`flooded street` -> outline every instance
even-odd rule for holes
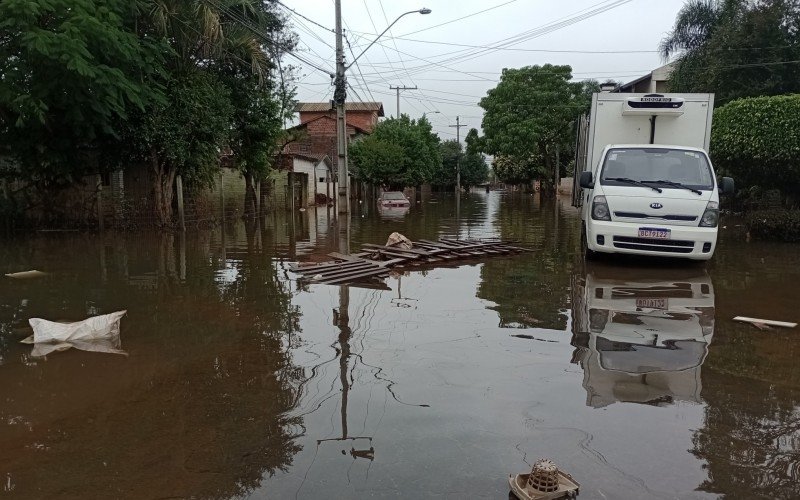
[[[800,494],[800,329],[763,330],[731,320],[737,315],[797,322],[800,257],[797,246],[745,241],[732,220],[724,219],[717,254],[708,265],[614,259],[585,266],[579,255],[579,215],[564,198],[556,206],[532,196],[495,193],[466,195],[457,210],[454,198],[442,195],[405,213],[379,213],[368,204],[359,207],[349,232],[353,252],[363,243],[383,243],[393,230],[417,239],[499,237],[536,250],[532,253],[415,270],[364,286],[332,286],[299,283],[287,265],[299,261],[323,261],[339,244],[333,213],[327,208],[272,214],[258,224],[237,221],[212,230],[190,230],[185,235],[148,233],[113,234],[47,233],[0,242],[1,273],[38,269],[52,274],[36,280],[0,279],[0,496],[27,498],[165,498],[169,497],[338,498],[507,498],[507,474],[527,471],[536,459],[548,457],[581,483],[581,499],[696,498],[797,498]],[[74,321],[123,309],[121,343],[128,356],[72,349],[37,359],[21,340],[30,334],[29,317]]]

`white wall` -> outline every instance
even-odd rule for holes
[[[317,183],[314,179],[316,174],[314,162],[306,159],[295,157],[293,160],[293,170],[295,173],[306,174],[308,177],[307,190],[308,190],[306,198],[309,205],[315,204],[315,187]]]

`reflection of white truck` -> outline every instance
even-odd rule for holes
[[[643,270],[606,269],[595,266],[573,283],[572,312],[573,345],[577,348],[572,359],[583,367],[588,406],[601,407],[618,401],[659,404],[677,400],[700,402],[701,366],[707,355],[707,348],[713,336],[715,308],[713,287],[709,276],[704,271],[674,276],[676,270]]]
[[[726,177],[719,184],[708,156],[713,109],[713,94],[635,94],[599,93],[593,95],[590,115],[582,120],[578,128],[573,205],[582,207],[582,244],[585,255],[590,258],[595,252],[649,255],[707,260],[712,257],[716,245],[719,214],[719,193],[733,193],[733,180]]]

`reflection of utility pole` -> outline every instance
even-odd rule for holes
[[[340,359],[340,380],[342,387],[341,418],[342,424],[342,438],[344,439],[348,437],[347,422],[347,412],[349,389],[349,384],[347,378],[350,350],[349,340],[351,333],[349,326],[349,287],[343,284],[340,288],[339,308],[337,316],[337,325],[339,329]]]
[[[450,125],[448,126],[456,128],[457,141],[459,148],[457,159],[457,172],[456,193],[460,195],[461,189],[460,163],[461,155],[460,132],[460,128],[467,126],[460,123],[460,116],[456,116],[456,125]]]
[[[349,392],[350,386],[347,376],[349,369],[349,359],[351,352],[349,341],[352,333],[349,324],[349,287],[344,285],[339,287],[340,293],[338,310],[334,310],[334,323],[339,329],[338,341],[339,343],[340,373],[339,377],[342,388],[341,413],[341,421],[342,437],[317,440],[318,444],[331,441],[353,441],[367,438],[371,444],[372,436],[349,436],[347,417]],[[369,460],[374,460],[374,449],[371,445],[369,449],[357,450],[351,445],[350,455],[354,458],[365,458]],[[346,450],[342,450],[342,454],[347,454]]]
[[[396,90],[397,115],[396,118],[400,118],[400,90],[415,90],[419,87],[415,86],[413,87],[401,86],[403,87],[398,86],[394,86],[394,87],[390,85],[390,90]]]
[[[346,151],[347,146],[345,106],[346,94],[346,86],[344,56],[342,36],[341,0],[335,0],[336,58],[336,72],[334,82],[335,87],[334,94],[334,101],[336,109],[337,131],[338,198],[337,202],[339,214],[349,214],[348,177]]]

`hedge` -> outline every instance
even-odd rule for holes
[[[748,213],[746,219],[746,225],[749,233],[754,237],[762,239],[779,240],[794,242],[800,242],[800,210],[778,209],[770,209],[768,210],[759,210]]]
[[[711,156],[717,170],[734,178],[739,189],[757,185],[764,188],[777,188],[786,194],[796,195],[800,193],[800,94],[750,98],[735,100],[715,110],[711,138]]]

